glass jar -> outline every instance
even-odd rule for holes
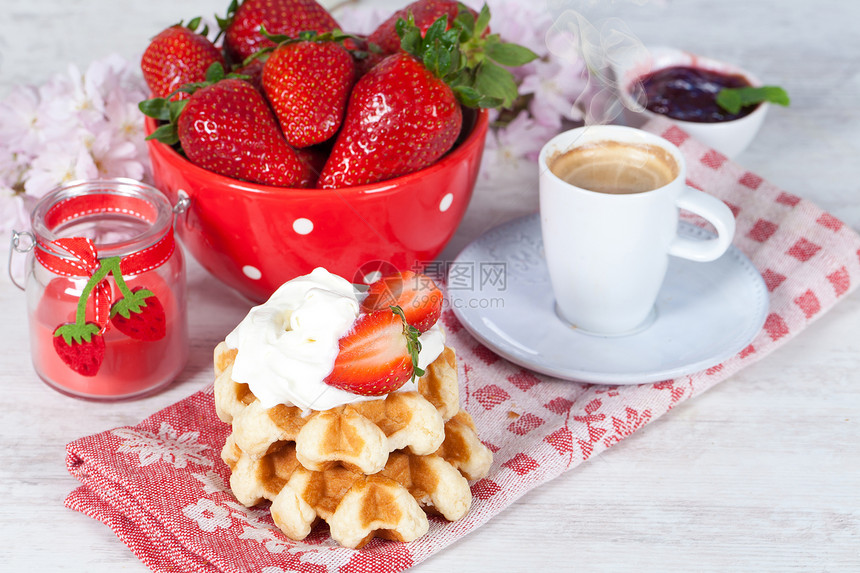
[[[128,399],[152,393],[172,382],[185,366],[188,354],[185,272],[182,253],[175,243],[173,233],[173,207],[157,189],[130,179],[76,182],[54,190],[41,199],[32,212],[32,247],[27,266],[26,292],[32,360],[37,373],[44,382],[59,391],[77,397],[107,401]],[[20,232],[12,237],[16,250],[20,252]]]

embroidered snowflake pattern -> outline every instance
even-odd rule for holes
[[[183,514],[190,519],[196,521],[200,529],[205,532],[211,533],[219,529],[229,529],[232,524],[231,512],[226,508],[207,498],[201,498],[196,503],[185,506],[182,510]]]
[[[271,516],[268,509],[247,508],[238,503],[227,501],[223,503],[234,511],[230,515],[242,524],[242,533],[238,535],[239,539],[251,540],[262,544],[269,552],[277,554],[285,553],[301,555],[306,549],[304,545],[284,538],[274,524],[267,520]]]
[[[213,465],[213,461],[202,452],[211,449],[206,445],[198,442],[199,432],[186,432],[180,435],[168,422],[162,422],[157,434],[144,431],[138,431],[127,428],[118,428],[111,432],[123,440],[116,452],[139,456],[141,466],[147,466],[162,460],[176,468],[185,468],[188,463],[209,467]]]
[[[202,473],[191,473],[190,475],[202,484],[204,493],[208,495],[209,494],[228,491],[227,485],[220,475],[210,469]]]
[[[238,539],[252,540],[264,545],[267,550],[277,554],[287,552],[294,548],[294,543],[284,541],[277,531],[274,525],[263,520],[270,514],[267,510],[248,508],[234,502],[228,501],[224,503],[233,510],[232,517],[236,518],[242,525],[242,533],[238,535]]]

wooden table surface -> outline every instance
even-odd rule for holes
[[[553,570],[686,572],[697,571],[860,571],[860,293],[853,293],[787,345],[703,395],[684,404],[600,456],[525,496],[482,528],[415,568],[420,572]],[[813,2],[797,0],[673,0],[648,4],[631,0],[605,3],[603,9],[622,19],[647,44],[676,46],[743,65],[768,82],[786,86],[793,99],[790,109],[772,109],[756,141],[737,161],[790,192],[814,201],[858,231],[860,225],[860,4],[836,0]],[[64,444],[78,437],[133,423],[211,383],[211,348],[242,318],[249,305],[192,263],[189,269],[192,356],[184,373],[169,390],[148,399],[116,404],[97,404],[64,397],[40,383],[29,362],[23,294],[5,280],[0,281],[0,383],[3,407],[0,448],[0,571],[138,572],[147,570],[105,525],[63,507],[63,498],[77,483],[64,469]],[[142,51],[148,38],[181,18],[224,11],[227,1],[4,0],[0,26],[0,98],[18,83],[41,83],[73,62],[82,66],[113,51],[131,59]],[[536,209],[535,179],[526,177],[499,188],[479,185],[465,222],[444,256],[451,257],[469,241],[496,224]],[[406,2],[383,0],[374,4],[393,8]]]

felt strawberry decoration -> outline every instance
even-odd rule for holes
[[[112,305],[110,315],[112,325],[131,338],[144,341],[154,341],[163,338],[166,334],[166,316],[163,306],[157,297],[150,291],[141,287],[137,287]]]
[[[330,189],[373,183],[414,172],[432,164],[454,146],[463,123],[461,105],[472,107],[508,107],[518,96],[514,76],[504,67],[523,65],[538,56],[522,46],[502,42],[497,34],[487,34],[490,16],[486,4],[476,19],[469,9],[461,9],[450,27],[447,14],[439,18],[422,34],[411,15],[406,19],[398,19],[396,27],[403,51],[388,56],[359,79],[350,96],[345,120],[317,184],[319,188]]]
[[[89,322],[84,324],[68,323],[58,326],[53,333],[53,347],[64,363],[80,375],[90,377],[95,376],[98,372],[105,357],[105,342],[98,325]]]
[[[97,374],[105,357],[106,347],[103,334],[110,324],[131,338],[144,341],[156,341],[166,336],[166,319],[162,304],[150,290],[140,287],[130,291],[120,271],[122,260],[119,256],[99,260],[97,266],[85,285],[78,300],[74,322],[60,325],[53,332],[53,346],[60,358],[73,370],[81,375],[91,377]],[[121,297],[113,304],[110,313],[110,323],[104,318],[104,324],[86,321],[86,306],[91,294],[96,291],[96,307],[101,306],[98,298],[110,297],[110,288],[105,279],[111,274]],[[96,249],[88,239],[59,239],[56,244],[66,246],[84,243],[91,245],[93,255]]]
[[[408,324],[400,307],[394,307],[360,315],[349,332],[339,340],[339,351],[332,371],[323,381],[330,385],[359,395],[378,396],[395,391],[408,381],[424,374],[417,366],[421,347],[417,330]]]

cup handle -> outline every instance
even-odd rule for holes
[[[718,235],[712,239],[700,240],[681,237],[675,237],[669,248],[669,254],[675,256],[699,262],[705,262],[717,259],[726,251],[731,244],[735,231],[735,221],[733,213],[722,201],[710,195],[692,188],[688,187],[676,201],[678,207],[703,217],[713,225]]]

